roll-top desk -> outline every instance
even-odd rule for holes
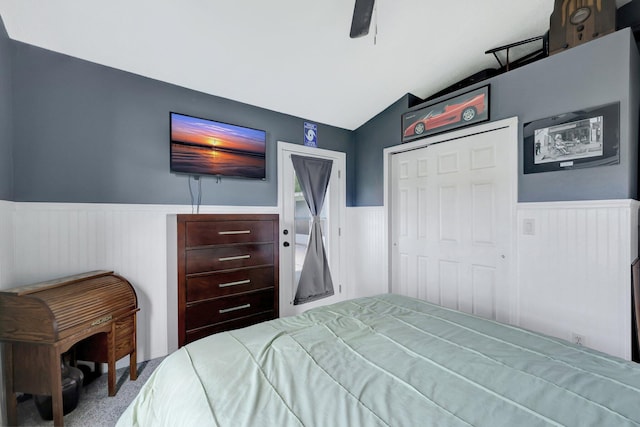
[[[277,214],[181,214],[177,216],[178,286],[178,345],[182,346],[188,343],[211,334],[242,327],[278,317],[279,250],[278,245],[279,223]]]
[[[78,359],[108,364],[108,392],[110,396],[115,395],[115,361],[129,354],[130,358],[130,379],[136,379],[136,313],[139,309],[134,289],[128,281],[110,271],[95,271],[31,285],[0,291],[0,340],[3,344],[4,374],[8,421],[10,425],[17,425],[17,406],[15,393],[19,392],[52,396],[52,406],[55,426],[63,426],[63,415],[61,369],[61,355],[77,344],[75,351]]]

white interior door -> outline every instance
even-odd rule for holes
[[[517,145],[511,129],[503,127],[496,130],[474,134],[394,154],[391,161],[391,263],[391,291],[496,320],[510,321],[510,301],[509,297],[510,263],[516,260],[512,255],[514,198],[516,181],[513,164]]]
[[[341,262],[341,255],[344,255],[344,245],[341,231],[346,217],[346,189],[344,173],[346,162],[346,154],[294,144],[278,142],[278,153],[279,205],[281,210],[280,225],[280,316],[300,314],[310,308],[345,300],[346,292],[343,282],[345,263]],[[297,185],[297,180],[291,159],[292,154],[333,160],[332,171],[323,209],[320,215],[324,242],[334,287],[334,295],[323,299],[299,305],[292,305],[308,242],[311,216],[303,196]]]

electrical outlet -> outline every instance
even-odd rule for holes
[[[585,346],[586,344],[586,336],[573,332],[572,331],[571,338],[571,342],[574,344],[581,346]]]

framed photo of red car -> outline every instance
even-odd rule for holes
[[[489,120],[489,84],[482,87],[415,110],[402,114],[402,143],[407,142],[435,134],[456,129]]]
[[[620,164],[619,150],[620,146],[619,127],[619,102],[566,113],[525,123],[523,127],[523,170],[525,174]]]

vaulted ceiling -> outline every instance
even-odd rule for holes
[[[493,56],[485,54],[486,50],[544,34],[549,28],[549,18],[554,6],[554,0],[515,1],[511,0],[377,0],[371,30],[367,36],[355,40],[348,37],[355,0],[113,0],[100,2],[83,0],[0,0],[0,14],[12,39],[83,59],[192,89],[346,129],[355,129],[407,93],[425,98],[478,71],[499,65]],[[619,7],[630,0],[616,0]]]

